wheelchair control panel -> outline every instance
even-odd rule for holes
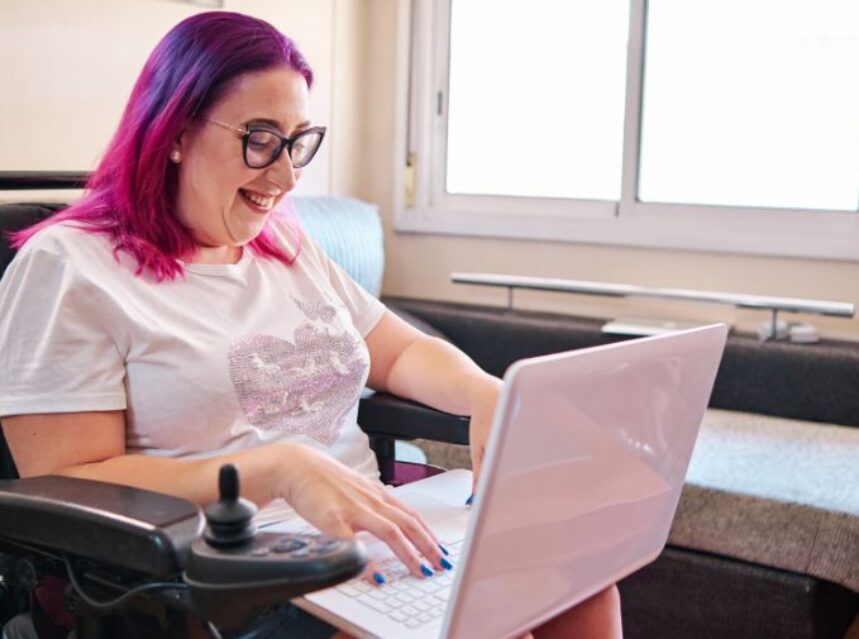
[[[151,589],[156,582],[165,589],[183,593],[181,606],[228,633],[238,631],[263,612],[300,595],[340,583],[361,573],[369,560],[360,542],[315,534],[288,534],[257,531],[252,522],[256,507],[240,496],[238,472],[233,465],[224,465],[219,476],[220,499],[203,510],[192,502],[155,492],[101,482],[55,476],[0,481],[0,551],[34,554],[65,562],[71,582],[77,590],[85,590],[86,579],[77,580],[71,569],[76,562],[91,568],[94,575],[118,570],[124,577],[116,583],[127,584],[124,599],[135,592]],[[82,594],[84,601],[93,602],[92,598]]]

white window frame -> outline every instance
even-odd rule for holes
[[[859,216],[856,212],[647,203],[637,200],[645,18],[647,0],[631,0],[621,194],[620,201],[500,196],[452,195],[444,192],[450,4],[449,0],[399,0],[397,39],[397,98],[394,230],[408,232],[560,241],[613,245],[859,261]]]

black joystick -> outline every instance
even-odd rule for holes
[[[207,524],[204,534],[205,540],[212,546],[220,548],[226,548],[244,545],[252,540],[256,534],[256,527],[250,522],[257,511],[256,506],[251,502],[240,497],[240,485],[238,472],[235,466],[231,464],[225,464],[220,468],[219,477],[219,501],[211,504],[205,509]]]
[[[224,631],[237,632],[266,610],[312,591],[332,586],[360,574],[369,560],[363,545],[353,539],[341,539],[317,534],[257,532],[251,521],[257,509],[252,503],[240,497],[238,471],[233,465],[225,465],[220,468],[219,481],[220,499],[206,508],[207,525],[203,538],[196,539],[191,546],[184,577],[189,590],[194,610]]]

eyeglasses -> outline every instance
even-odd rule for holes
[[[204,118],[204,120],[230,130],[242,133],[243,158],[245,163],[249,168],[260,169],[272,165],[280,156],[282,152],[286,147],[293,168],[298,169],[304,167],[311,161],[318,150],[326,133],[326,127],[312,127],[301,131],[291,138],[282,135],[268,127],[260,125],[247,125],[243,127],[237,127],[212,119]]]

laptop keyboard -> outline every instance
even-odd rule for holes
[[[341,593],[380,613],[387,615],[393,621],[399,623],[410,629],[415,629],[440,617],[444,614],[451,593],[455,570],[462,547],[463,540],[451,543],[441,542],[449,552],[449,558],[454,566],[452,571],[445,571],[428,578],[420,578],[413,576],[395,556],[377,563],[379,570],[386,577],[386,583],[379,586],[370,585],[362,579],[356,579],[334,587]]]

